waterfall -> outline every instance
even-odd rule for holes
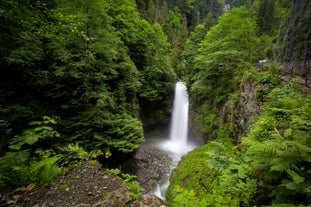
[[[173,107],[170,134],[170,140],[174,142],[179,142],[181,146],[182,145],[186,145],[187,143],[188,129],[188,111],[189,105],[188,98],[187,89],[184,83],[182,82],[177,82],[175,86],[175,94]]]
[[[160,148],[165,150],[171,153],[174,158],[175,156],[178,161],[181,156],[185,154],[190,150],[194,148],[193,146],[188,143],[188,113],[189,105],[187,89],[186,85],[182,82],[177,82],[175,85],[175,92],[173,106],[171,122],[170,129],[170,133],[169,140],[164,141],[160,144]]]
[[[177,82],[175,85],[175,90],[173,106],[170,126],[169,139],[163,139],[155,145],[161,149],[168,153],[172,160],[169,164],[170,164],[170,170],[173,170],[177,166],[180,159],[184,155],[188,152],[196,147],[197,145],[189,143],[188,138],[188,115],[189,105],[187,89],[186,85],[182,82]],[[165,176],[162,179],[152,193],[165,200],[165,194],[167,189],[169,185],[169,175]]]

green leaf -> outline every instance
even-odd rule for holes
[[[305,180],[305,178],[300,176],[299,174],[292,170],[289,169],[285,171],[291,176],[291,177],[294,183],[299,184],[299,183],[303,183]]]
[[[22,146],[26,143],[25,141],[21,141],[21,142],[16,143],[18,144],[13,144],[12,146],[12,144],[8,147],[11,149],[16,150],[20,150]]]
[[[45,130],[52,131],[53,131],[53,128],[48,126],[42,126],[34,128],[34,131],[37,132]]]
[[[292,131],[294,131],[290,128],[289,128],[285,130],[284,133],[284,137],[286,138],[290,138],[292,135]]]
[[[286,186],[285,187],[291,190],[295,190],[298,189],[299,185],[297,183],[293,182],[289,182],[285,184],[280,185],[282,186]]]
[[[25,135],[25,143],[30,144],[28,145],[32,145],[38,141],[41,136],[37,134],[33,133],[29,133]]]

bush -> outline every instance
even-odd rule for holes
[[[0,172],[0,192],[8,191],[21,186],[26,186],[33,183],[36,186],[42,186],[47,184],[53,180],[61,171],[61,167],[58,167],[57,162],[61,159],[62,155],[56,155],[52,150],[46,149],[35,148],[34,145],[42,140],[58,137],[59,135],[53,128],[47,125],[56,123],[55,120],[44,116],[42,121],[31,122],[30,125],[35,127],[29,129],[25,129],[21,135],[15,137],[10,144],[11,151],[6,152],[4,156],[0,157],[0,163],[1,167]]]
[[[144,189],[139,186],[139,182],[136,180],[136,176],[125,173],[123,173],[118,169],[110,169],[109,171],[114,174],[121,179],[127,188],[130,192],[130,194],[133,199],[137,199],[141,196],[144,191]]]

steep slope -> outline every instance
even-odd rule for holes
[[[282,25],[278,41],[279,50],[277,51],[278,59],[285,64],[285,70],[284,72],[291,76],[298,75],[305,77],[306,84],[310,82],[311,60],[311,27],[310,29],[311,21],[311,2],[309,1],[297,0],[299,1],[292,1],[290,8],[291,13],[287,21]]]

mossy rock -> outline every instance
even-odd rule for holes
[[[211,187],[217,179],[218,172],[212,169],[208,166],[209,152],[212,146],[210,145],[203,145],[195,150],[190,152],[182,158],[177,168],[173,172],[170,179],[170,185],[166,194],[166,200],[168,203],[172,203],[174,199],[178,194],[178,190],[180,187],[186,190],[194,190],[196,195],[199,197],[203,197],[212,189]]]

